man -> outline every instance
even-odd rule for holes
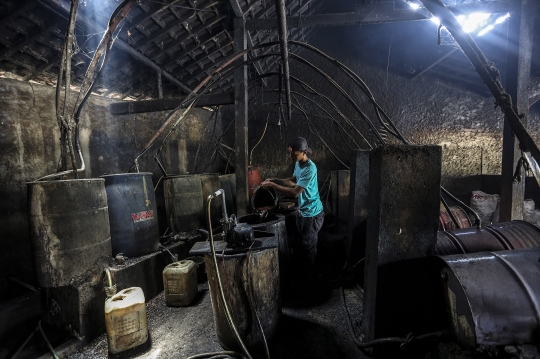
[[[299,240],[295,248],[296,253],[300,266],[300,270],[309,276],[313,275],[313,267],[315,260],[317,248],[318,233],[323,223],[324,215],[323,206],[319,196],[317,176],[317,169],[315,165],[308,157],[308,153],[313,152],[308,146],[306,139],[302,137],[298,137],[289,143],[288,149],[291,158],[295,163],[293,177],[284,179],[268,179],[261,183],[262,188],[273,188],[288,197],[298,198],[297,226],[299,233]]]

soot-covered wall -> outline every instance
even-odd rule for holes
[[[55,89],[51,87],[8,79],[0,79],[0,184],[0,211],[3,222],[0,231],[1,250],[0,255],[0,301],[17,290],[15,286],[10,287],[7,278],[11,276],[30,283],[34,283],[34,273],[28,229],[26,183],[55,172],[60,153],[59,134],[54,107]],[[167,113],[154,113],[114,116],[109,113],[109,105],[113,100],[92,95],[83,111],[81,122],[80,140],[87,168],[82,177],[95,178],[103,174],[126,173],[133,160],[165,120]],[[217,120],[215,136],[221,134],[221,116],[211,117],[211,112],[203,109],[195,109],[180,125],[163,151],[162,160],[169,173],[192,173],[198,163],[197,172],[219,172],[220,162],[210,155],[204,156],[214,125]],[[153,160],[156,145],[141,162],[141,171],[153,172],[154,185],[162,174]],[[162,197],[158,196],[158,215],[164,214]],[[161,234],[166,229],[165,215],[160,215]]]
[[[406,139],[413,144],[436,144],[442,146],[443,153],[442,168],[442,184],[467,202],[472,190],[482,189],[482,175],[499,175],[501,170],[503,115],[499,108],[494,107],[494,98],[482,96],[431,76],[421,76],[412,80],[397,74],[388,64],[396,64],[403,60],[392,58],[396,45],[396,35],[411,24],[380,25],[379,31],[370,27],[370,36],[365,34],[367,28],[355,26],[319,29],[309,42],[349,67],[364,80],[377,101],[390,117]],[[313,95],[293,81],[293,104],[298,99],[303,110],[311,115],[308,121],[298,108],[293,108],[293,120],[286,125],[278,126],[279,114],[278,97],[274,91],[279,83],[272,77],[268,82],[268,88],[261,85],[250,88],[249,147],[250,151],[260,138],[267,120],[269,124],[265,136],[253,153],[253,164],[261,166],[263,177],[292,175],[292,166],[286,152],[287,143],[290,138],[298,136],[306,137],[314,151],[312,157],[319,169],[319,184],[323,183],[330,170],[344,169],[349,165],[353,147],[368,148],[362,138],[341,120],[343,130],[328,118],[328,114],[318,109],[318,104],[329,109],[324,100]],[[326,79],[299,61],[291,58],[291,75],[297,77],[331,99],[348,119],[357,125],[367,139],[376,144],[373,134],[357,112]],[[340,85],[373,121],[377,118],[366,96],[330,62],[308,50],[302,50],[298,54],[326,72]],[[428,36],[411,37],[408,45],[411,51],[422,51],[421,41],[430,41],[436,46],[436,26],[427,22],[422,29],[429,32]],[[539,125],[540,117],[537,106],[532,108],[529,117],[529,125],[533,137],[540,139]],[[375,51],[377,46],[387,48],[382,56]],[[387,141],[397,143],[390,135],[386,135]],[[291,53],[298,53],[296,46],[291,46]],[[309,96],[314,102],[303,99],[301,95]],[[335,118],[339,118],[335,111],[329,110]],[[230,118],[230,112],[225,112],[224,118]],[[479,77],[475,80],[481,85],[482,81]],[[434,26],[430,33],[430,24]]]

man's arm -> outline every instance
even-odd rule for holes
[[[261,183],[261,187],[264,189],[270,188],[274,188],[275,190],[280,192],[286,196],[287,197],[292,197],[297,198],[298,196],[304,189],[303,187],[297,186],[293,181],[294,187],[284,186],[276,183],[271,180],[267,180]]]
[[[296,178],[294,177],[290,177],[292,178],[279,179],[277,178],[267,179],[267,181],[270,181],[280,186],[287,187],[291,187],[291,188],[296,186]]]

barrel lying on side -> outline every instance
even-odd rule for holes
[[[480,229],[475,227],[448,231],[442,231],[438,232],[435,253],[438,255],[444,255],[474,253],[484,251],[497,251],[540,247],[540,228],[537,227],[527,222],[516,220],[517,221],[506,222],[485,226]]]
[[[107,264],[111,256],[111,237],[109,227],[109,219],[106,194],[103,179],[78,179],[72,180],[49,181],[28,183],[28,193],[30,233],[35,260],[38,284],[43,287],[55,287],[68,285],[72,279],[83,274],[88,271],[97,269],[99,272]]]
[[[458,343],[463,346],[472,348],[478,345],[498,346],[516,344],[538,344],[540,289],[539,283],[540,273],[540,248],[532,248],[512,251],[488,252],[440,257],[443,262],[442,277],[445,282],[446,299],[451,319],[451,325],[455,332]]]

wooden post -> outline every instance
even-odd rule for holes
[[[516,3],[516,8],[511,14],[508,25],[507,44],[507,61],[506,82],[507,92],[511,96],[514,109],[518,114],[523,114],[521,121],[526,128],[529,103],[528,87],[530,80],[530,76],[534,23],[534,12],[532,8],[533,0],[521,0]],[[525,178],[520,182],[512,182],[513,175],[521,153],[519,147],[519,143],[510,127],[507,116],[505,117],[503,135],[500,218],[501,222],[523,219],[523,204],[525,188]]]
[[[163,95],[162,78],[161,71],[158,71],[157,74],[157,85],[158,95],[158,99],[163,99]]]
[[[234,74],[235,106],[235,145],[236,163],[235,167],[236,175],[237,213],[238,216],[245,215],[248,211],[248,180],[247,176],[248,162],[248,88],[247,65],[237,67]],[[245,20],[242,18],[235,18],[234,37],[235,51],[237,52],[247,48],[247,38],[245,26]],[[242,62],[247,60],[247,54],[240,58]]]

